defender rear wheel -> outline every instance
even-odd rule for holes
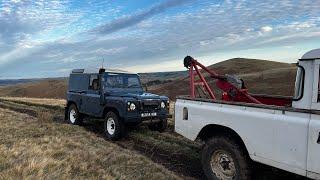
[[[111,111],[106,114],[106,115],[104,123],[104,133],[106,138],[114,141],[120,139],[126,132],[125,125],[118,116],[118,115]]]
[[[240,145],[230,138],[225,137],[221,136],[222,137],[215,137],[208,141],[205,145],[202,151],[202,155],[201,159],[204,172],[208,179],[219,180],[246,180],[251,179],[251,175],[250,160],[246,152],[242,148]]]
[[[81,115],[78,110],[76,106],[77,105],[71,104],[68,109],[68,123],[71,124],[76,125],[80,125],[82,123],[82,119]]]

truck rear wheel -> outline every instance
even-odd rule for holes
[[[75,104],[71,104],[68,109],[68,123],[70,124],[77,125],[81,125],[82,123],[82,117],[77,108]]]
[[[106,138],[114,141],[120,139],[126,132],[125,125],[118,116],[118,115],[111,111],[106,114],[106,115],[104,123],[104,133]]]
[[[167,127],[167,119],[163,119],[159,122],[154,124],[151,124],[148,126],[150,130],[155,131],[164,132]]]
[[[244,180],[251,179],[250,159],[247,154],[240,145],[230,138],[224,137],[214,137],[207,142],[204,147],[202,151],[202,155],[201,159],[204,172],[208,179],[219,180],[217,179],[229,180],[227,179]]]

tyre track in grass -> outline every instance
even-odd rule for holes
[[[33,117],[36,117],[37,115],[36,111],[27,109],[18,108],[11,106],[8,105],[2,102],[0,102],[0,108],[5,109],[11,110],[14,111],[21,113],[27,114]]]
[[[176,142],[181,140],[172,138],[177,135],[172,132],[166,132],[166,137],[161,137],[161,133],[153,132],[145,134],[148,130],[144,127],[137,127],[129,130],[127,137],[121,140],[114,143],[125,149],[137,152],[149,158],[154,162],[160,164],[169,170],[174,172],[181,176],[184,179],[199,179],[204,178],[200,162],[197,156],[199,152],[192,152],[197,149],[196,146],[192,146],[183,150],[179,153],[179,149],[173,149],[186,144]],[[59,107],[60,108],[55,107],[50,109],[49,110],[48,105],[44,106],[37,104],[25,102],[14,101],[8,100],[4,100],[0,99],[0,108],[10,109],[11,110],[22,113],[25,113],[34,117],[39,117],[37,108],[41,108],[42,111],[46,111],[53,114],[54,121],[59,123],[64,122],[63,118],[59,113],[63,112],[63,108]],[[98,137],[104,138],[103,134],[102,123],[98,121],[90,121],[90,119],[86,119],[83,127],[87,130],[95,133]],[[182,152],[185,151],[189,151],[194,156],[190,156]],[[163,144],[167,142],[166,141],[170,142],[163,149]],[[171,143],[173,147],[170,146]]]
[[[126,137],[118,141],[114,142],[123,148],[138,152],[143,155],[149,158],[154,162],[160,164],[165,167],[169,170],[174,172],[180,175],[185,179],[204,179],[204,175],[201,167],[201,163],[199,157],[200,146],[186,146],[182,143],[177,143],[178,139],[177,139],[172,136],[178,136],[172,132],[157,133],[159,132],[152,132],[143,126],[141,127],[131,128],[128,133]],[[98,135],[104,138],[103,133],[103,124],[100,122],[91,122],[86,122],[85,128],[89,131],[95,132]]]
[[[1,131],[0,160],[0,179],[42,179],[46,178],[53,179],[160,179],[181,179],[176,174],[153,162],[148,158],[140,154],[120,147],[112,142],[106,141],[98,137],[94,133],[87,131],[82,127],[72,126],[51,122],[41,123],[42,121],[26,114],[6,109],[0,108]]]

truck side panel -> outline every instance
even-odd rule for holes
[[[309,139],[308,144],[309,142],[308,151],[308,168],[309,174],[307,175],[311,178],[313,178],[320,179],[320,117],[316,115],[312,115],[311,117],[312,117],[309,128]]]
[[[243,140],[251,158],[256,161],[305,176],[306,175],[307,143],[308,126],[310,119],[310,114],[305,113],[289,112],[278,110],[249,107],[223,104],[203,102],[180,99],[178,99],[175,105],[175,130],[180,134],[194,141],[203,127],[213,124],[224,126],[230,128],[236,132]],[[188,110],[188,120],[183,120],[184,117],[183,110]]]

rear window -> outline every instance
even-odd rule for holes
[[[88,90],[89,79],[88,75],[80,74],[71,74],[69,78],[69,91],[79,91]]]

